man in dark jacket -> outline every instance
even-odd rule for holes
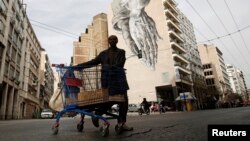
[[[103,51],[95,58],[94,59],[84,63],[78,64],[77,67],[82,68],[87,68],[101,64],[102,66],[102,74],[101,80],[102,88],[108,88],[109,94],[110,95],[120,94],[124,94],[125,100],[125,102],[119,104],[119,115],[118,124],[121,125],[122,129],[126,131],[130,131],[134,129],[131,127],[126,126],[126,120],[128,108],[128,100],[127,91],[129,88],[126,77],[124,69],[124,65],[126,60],[125,54],[125,50],[121,49],[120,49],[116,46],[118,42],[118,38],[114,35],[111,35],[108,39],[108,40],[110,47],[107,49]],[[92,118],[93,124],[98,127],[99,125],[98,120],[94,118]]]
[[[151,110],[149,108],[150,106],[147,100],[145,99],[147,98],[143,98],[143,100],[141,104],[143,107],[144,112],[149,112]]]

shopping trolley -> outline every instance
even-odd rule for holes
[[[80,133],[84,127],[84,119],[85,115],[89,116],[93,118],[97,118],[99,120],[103,121],[103,126],[100,127],[100,131],[101,135],[105,137],[109,135],[109,128],[110,124],[107,119],[118,119],[119,117],[118,115],[113,113],[109,111],[114,104],[118,104],[125,101],[125,98],[123,94],[118,94],[110,96],[109,89],[102,88],[101,79],[101,71],[105,71],[98,66],[90,68],[84,69],[75,68],[75,67],[66,66],[62,65],[51,65],[57,68],[56,69],[59,75],[60,79],[59,85],[64,105],[64,109],[56,114],[56,121],[52,128],[53,134],[58,134],[60,117],[67,113],[72,113],[81,114],[81,120],[77,125],[77,129]],[[115,130],[117,134],[120,134],[122,130],[118,125],[115,126]],[[114,81],[119,81],[119,78],[117,78],[111,83],[117,83]],[[116,76],[120,74],[115,74]],[[105,114],[106,116],[101,116]],[[114,72],[110,73],[114,74]]]

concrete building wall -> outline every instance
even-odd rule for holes
[[[236,68],[232,65],[228,64],[226,65],[227,69],[227,72],[229,77],[230,83],[231,89],[232,87],[232,92],[234,93],[238,93],[236,89],[236,85],[237,81],[236,83],[234,82],[238,80],[235,79],[237,79],[236,72]]]
[[[212,44],[211,45],[201,44],[203,45],[198,45],[198,49],[200,53],[201,59],[202,64],[211,64],[215,70],[214,72],[215,74],[214,82],[215,80],[215,85],[218,86],[218,90],[221,92],[220,99],[220,100],[224,100],[225,96],[225,94],[230,92],[231,90],[228,76],[226,72],[226,69],[224,61],[222,57],[222,53],[217,47]]]
[[[73,45],[74,45],[73,52],[73,65],[88,61],[94,58],[102,51],[107,48],[108,48],[108,40],[107,42],[108,37],[107,20],[107,15],[103,13],[94,16],[92,24],[87,26],[85,33],[81,33],[81,35],[79,38],[79,40],[74,42]]]
[[[39,102],[40,102],[39,104],[41,109],[45,108],[49,108],[49,106],[48,104],[50,99],[53,94],[54,90],[54,79],[55,81],[54,73],[51,67],[50,61],[49,60],[48,55],[44,49],[41,49],[41,54],[40,71],[40,77],[39,81],[40,85]]]
[[[40,52],[41,46],[32,27],[26,14],[25,8],[21,0],[17,0],[13,1],[2,0],[0,4],[1,8],[0,17],[0,58],[1,67],[0,72],[0,119],[9,119],[28,118],[32,118],[34,112],[40,108],[39,102],[40,88],[40,66],[41,56]]]
[[[244,100],[248,99],[247,92],[246,84],[245,84],[243,72],[234,66],[229,64],[226,65],[227,69],[227,72],[230,77],[230,85],[233,91],[233,93],[237,93],[237,94],[241,95]]]
[[[125,30],[122,35],[115,27],[121,25],[125,23],[129,24],[128,17],[133,15],[129,15],[127,14],[119,16],[116,16],[119,11],[120,7],[116,5],[119,1],[114,1],[109,8],[108,13],[108,23],[109,35],[113,34],[118,36],[119,41],[118,46],[126,51],[127,60],[126,61],[125,67],[127,70],[127,76],[130,89],[128,92],[129,100],[130,103],[136,103],[141,102],[144,97],[151,101],[157,101],[157,89],[164,87],[169,91],[165,93],[172,93],[175,98],[180,94],[176,91],[181,85],[177,86],[177,76],[179,75],[179,71],[184,71],[190,81],[190,76],[191,72],[185,67],[189,62],[185,58],[185,56],[178,54],[180,52],[185,53],[184,49],[179,50],[175,52],[174,48],[170,46],[177,40],[171,40],[171,36],[180,36],[180,31],[178,31],[179,20],[177,18],[178,13],[174,10],[176,6],[175,2],[171,0],[166,5],[162,0],[152,1],[148,3],[144,3],[145,9],[147,16],[145,16],[148,20],[152,20],[150,24],[154,25],[161,39],[156,40],[155,42],[158,46],[158,54],[157,61],[155,66],[151,66],[146,62],[142,59],[138,59],[137,54],[132,51],[134,47],[129,46],[132,44],[128,37],[131,34],[125,31],[131,30],[131,33],[134,27],[130,24],[130,29]],[[147,31],[145,33],[142,37],[146,37],[148,33],[149,34],[154,35],[154,30],[151,31],[143,28],[148,25],[142,20],[145,23],[141,23],[142,25],[145,24],[142,28]],[[132,7],[136,5],[135,1],[131,1],[126,5]],[[173,26],[174,30],[169,27],[168,22],[172,22],[175,26]],[[180,64],[177,65],[177,60],[184,64],[181,68]],[[120,21],[117,25],[113,26],[115,21]],[[185,81],[179,78],[179,82]],[[174,17],[170,18],[171,14],[172,16],[174,12]],[[179,37],[180,42],[184,41]],[[189,81],[187,86],[191,86]],[[169,32],[174,32],[174,35]],[[175,43],[180,45],[182,43]],[[170,4],[173,7],[169,7]],[[141,27],[138,24],[137,27]],[[172,88],[169,90],[169,86]],[[173,13],[169,13],[172,11]]]
[[[183,45],[187,52],[186,55],[187,59],[191,62],[190,63],[188,67],[191,71],[192,72],[193,90],[192,90],[197,99],[197,102],[196,102],[198,109],[204,109],[206,104],[207,90],[206,83],[204,75],[204,73],[200,57],[197,47],[197,44],[195,35],[192,23],[189,20],[185,15],[185,14],[178,10],[179,13],[180,27],[184,41]]]

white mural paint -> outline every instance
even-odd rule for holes
[[[158,50],[158,46],[157,41],[158,39],[162,39],[158,33],[157,29],[156,28],[154,20],[149,16],[147,14],[145,10],[145,7],[149,4],[150,0],[113,0],[112,5],[113,15],[112,23],[114,30],[122,34],[126,44],[130,49],[133,54],[137,56],[139,55],[140,60],[146,65],[153,70],[155,70],[155,66],[157,62]]]

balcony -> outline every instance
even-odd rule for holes
[[[173,50],[172,55],[173,59],[178,62],[182,62],[186,64],[189,64],[189,62],[183,55],[178,53],[174,51]]]
[[[172,19],[172,21],[176,23],[180,23],[176,15],[175,15],[168,9],[163,10],[165,11],[165,15],[169,18],[167,19]]]
[[[169,30],[169,36],[173,39],[177,39],[179,42],[184,43],[184,39],[183,41],[182,37],[179,37],[181,36],[177,34],[174,30],[170,29]]]
[[[176,3],[174,1],[170,0],[165,0],[164,2],[164,6],[168,8],[166,9],[171,9],[175,14],[179,14],[178,13],[175,7],[176,7]]]
[[[182,67],[181,68],[188,70],[187,65],[188,64],[177,62],[176,63],[175,61],[174,66]]]
[[[173,28],[179,33],[182,33],[181,29],[177,26],[179,25],[175,23],[171,20],[169,19],[168,18],[167,23],[170,29],[174,29]]]
[[[179,66],[178,65],[174,67],[176,68],[174,69],[178,69],[178,73],[180,71],[185,74],[190,75],[191,75],[191,71],[186,68],[187,67]]]
[[[180,45],[176,42],[174,41],[176,40],[172,40],[171,39],[170,44],[173,50],[177,50],[181,53],[186,53],[186,50]]]
[[[177,6],[176,2],[173,0],[165,0],[164,3],[166,1],[175,6]]]
[[[176,76],[176,82],[179,82],[184,83],[189,85],[193,85],[192,81],[189,75],[184,75],[177,73]]]

